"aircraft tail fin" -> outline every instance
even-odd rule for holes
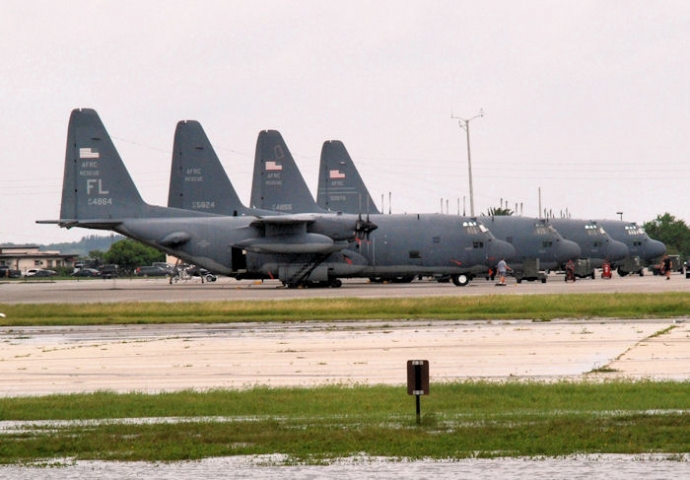
[[[251,198],[251,207],[290,213],[313,213],[323,211],[317,205],[287,146],[280,133],[274,130],[260,131],[257,141]]]
[[[352,159],[341,141],[325,141],[322,148],[320,162],[317,204],[322,208],[347,213],[356,214],[364,212],[374,214],[380,214]]]
[[[110,137],[96,111],[92,109],[74,109],[71,114],[68,128],[60,219],[59,224],[68,227],[83,223],[102,224],[103,228],[118,223],[118,219],[125,217],[136,217],[147,205],[142,199]]]
[[[195,210],[209,213],[235,216],[245,214],[247,209],[241,202],[216,153],[200,123],[196,121],[179,121],[175,133],[168,203],[169,207],[191,210]]]

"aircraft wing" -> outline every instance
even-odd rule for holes
[[[258,253],[329,253],[342,250],[347,247],[347,239],[354,238],[356,226],[354,218],[339,218],[335,215],[303,214],[292,214],[288,215],[282,215],[258,217],[251,222],[251,226],[263,230],[263,235],[258,237],[246,239],[237,243],[234,246]]]
[[[337,242],[330,238],[324,235],[305,232],[301,234],[289,235],[270,236],[246,239],[235,244],[234,246],[257,253],[296,254],[331,253],[339,251],[344,249],[348,246],[348,242]]]
[[[277,226],[284,225],[295,225],[312,223],[317,220],[317,216],[313,214],[292,214],[288,215],[260,216],[255,220],[251,222],[251,226],[258,226],[273,225]]]

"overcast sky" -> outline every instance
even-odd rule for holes
[[[0,9],[0,242],[38,244],[76,240],[95,231],[34,224],[36,220],[58,219],[67,125],[71,109],[86,107],[97,109],[144,199],[151,204],[166,205],[174,128],[179,119],[200,120],[244,203],[249,203],[254,149],[259,130],[276,129],[282,133],[315,197],[320,149],[324,140],[343,140],[379,207],[389,211],[388,191],[392,193],[392,213],[441,211],[441,198],[451,214],[469,208],[466,136],[452,116],[471,118],[483,109],[485,116],[470,121],[475,214],[499,206],[502,199],[528,216],[539,215],[539,188],[543,208],[581,218],[622,218],[642,223],[666,212],[690,223],[690,4],[685,0],[667,1],[429,1],[51,1],[1,0]]]

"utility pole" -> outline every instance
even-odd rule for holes
[[[480,109],[479,114],[467,119],[462,118],[451,115],[451,119],[457,119],[460,127],[466,132],[467,154],[468,164],[469,186],[470,208],[470,214],[473,218],[475,216],[474,203],[471,160],[470,137],[470,121],[484,116],[483,109]]]

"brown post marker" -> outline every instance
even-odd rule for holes
[[[417,423],[420,423],[421,415],[420,397],[423,395],[429,395],[429,360],[407,360],[407,377],[408,395],[414,395],[416,398],[416,407]]]

